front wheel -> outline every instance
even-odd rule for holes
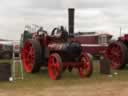
[[[48,61],[48,71],[49,75],[52,80],[56,80],[60,79],[62,72],[62,60],[59,54],[55,53],[54,53],[50,55]]]
[[[80,61],[80,66],[78,67],[78,71],[81,78],[86,77],[90,77],[92,73],[93,69],[92,63],[92,59],[86,54],[82,55],[81,54]]]

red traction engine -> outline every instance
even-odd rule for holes
[[[80,43],[72,41],[70,39],[68,35],[68,33],[62,26],[61,28],[57,28],[53,29],[52,34],[53,35],[48,35],[46,31],[42,30],[42,29],[33,34],[31,39],[26,39],[23,44],[22,53],[22,59],[25,71],[30,73],[34,73],[39,71],[40,69],[40,67],[48,67],[48,69],[49,77],[54,80],[60,79],[60,76],[61,78],[63,72],[67,69],[68,69],[71,73],[72,69],[77,69],[78,73],[79,73],[80,77],[89,77],[92,73],[92,64],[90,58],[87,54],[87,53],[82,51],[82,47],[81,47]]]
[[[121,69],[125,67],[125,66],[128,62],[128,34],[126,34],[123,36],[118,38],[118,40],[111,43],[108,47],[106,53],[107,57],[111,60],[111,64],[113,69]]]

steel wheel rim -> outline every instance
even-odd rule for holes
[[[91,64],[89,57],[84,55],[82,55],[80,59],[81,64],[80,65],[78,69],[80,77],[82,78],[88,76],[90,74],[91,70],[91,68],[90,64],[91,66],[90,62]]]
[[[24,68],[26,72],[32,72],[34,62],[35,58],[34,50],[31,43],[28,41],[26,42],[25,42],[22,54],[22,60],[23,58],[22,62],[23,61]]]
[[[116,69],[120,67],[121,66],[122,58],[122,54],[121,47],[119,45],[113,44],[112,45],[111,44],[109,48],[108,46],[107,55],[108,57],[111,61],[111,67],[114,69]]]
[[[60,63],[57,57],[53,56],[50,56],[48,62],[48,67],[49,75],[51,79],[56,80],[60,73],[59,63],[60,65]]]

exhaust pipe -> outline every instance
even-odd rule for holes
[[[74,37],[74,13],[75,9],[73,8],[69,8],[68,11],[68,27],[69,37]]]

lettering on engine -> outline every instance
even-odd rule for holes
[[[59,44],[55,43],[52,43],[54,44],[49,44],[48,47],[49,49],[56,50],[61,50],[64,46],[64,44],[60,43],[62,44],[58,43]]]

